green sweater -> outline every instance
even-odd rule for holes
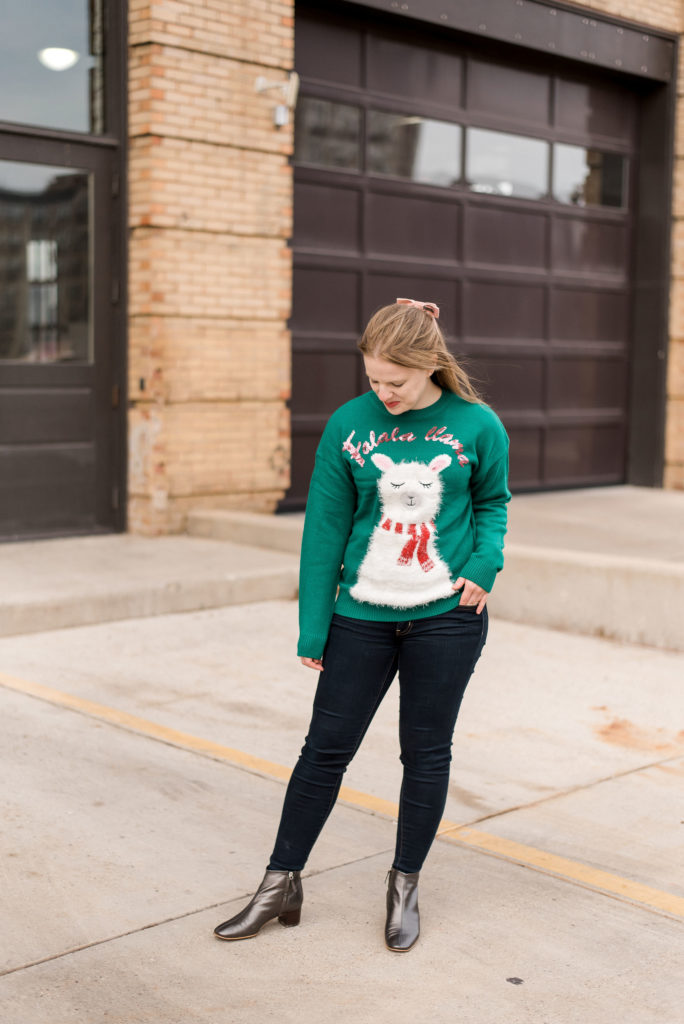
[[[349,617],[377,621],[406,621],[439,614],[457,606],[461,595],[451,589],[459,575],[490,591],[503,562],[503,545],[510,494],[507,486],[508,438],[498,417],[489,406],[471,403],[446,390],[433,405],[393,416],[372,390],[340,407],[330,418],[318,446],[306,509],[300,568],[300,633],[298,655],[317,659],[323,656],[333,612]]]

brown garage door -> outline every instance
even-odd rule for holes
[[[511,437],[511,478],[517,490],[623,482],[625,476],[628,383],[630,203],[635,175],[636,97],[609,76],[575,77],[551,64],[519,67],[461,37],[364,18],[322,16],[300,7],[296,22],[296,65],[303,81],[296,117],[293,339],[293,483],[285,506],[302,507],[317,443],[328,415],[340,404],[368,387],[354,343],[372,311],[404,294],[438,302],[454,353],[464,356],[486,397],[501,414]]]

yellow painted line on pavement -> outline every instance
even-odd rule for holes
[[[478,850],[598,891],[632,901],[647,908],[684,918],[684,898],[548,852],[466,826],[443,819],[436,839]],[[179,748],[199,753],[273,779],[288,781],[291,772],[289,768],[230,747],[177,730],[90,700],[72,695],[41,684],[0,673],[0,686],[73,710]],[[339,798],[347,805],[397,818],[398,804],[348,787],[341,787]]]

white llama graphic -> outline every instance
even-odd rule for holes
[[[437,550],[434,519],[439,510],[442,491],[441,471],[453,462],[450,455],[440,454],[427,463],[415,462],[395,462],[387,455],[376,453],[370,459],[383,472],[377,484],[382,508],[380,521],[372,533],[366,554],[359,568],[357,581],[349,592],[356,601],[399,608],[410,608],[454,595],[449,569]]]

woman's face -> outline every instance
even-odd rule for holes
[[[381,358],[364,355],[365,368],[371,387],[390,413],[399,414],[409,410],[425,408],[437,400],[441,392],[430,378],[433,371],[404,367]]]

